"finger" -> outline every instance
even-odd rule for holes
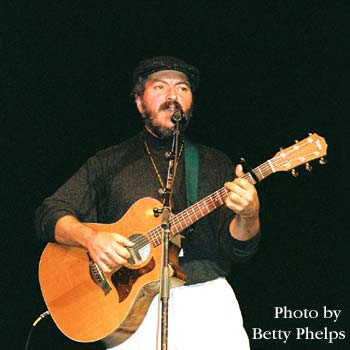
[[[130,257],[130,253],[128,249],[122,246],[118,243],[116,242],[112,242],[112,244],[113,252],[117,254],[121,257],[125,259],[129,259]]]
[[[232,199],[228,197],[225,201],[225,204],[226,206],[237,214],[239,214],[243,209],[242,205],[238,202],[240,201],[232,200]]]
[[[236,178],[233,182],[241,187],[245,189],[251,189],[255,188],[247,179],[243,178]]]
[[[246,198],[246,196],[241,195],[235,192],[229,192],[228,195],[228,200],[229,200],[228,204],[231,205],[231,204],[237,206],[242,207],[242,208],[248,205],[249,203],[249,198]]]
[[[231,192],[233,192],[239,195],[239,196],[246,197],[249,193],[250,188],[248,185],[247,187],[244,179],[238,179],[240,180],[244,180],[242,181],[235,180],[234,182],[229,182],[225,183],[225,188],[226,188]]]
[[[109,248],[105,253],[100,256],[100,261],[102,262],[110,268],[114,268],[118,266],[119,265],[123,265],[128,262],[127,261],[126,259],[113,249],[111,248]]]
[[[116,233],[112,235],[114,236],[112,237],[116,240],[115,241],[122,245],[124,245],[130,247],[134,245],[134,243],[124,236],[120,234]]]
[[[237,164],[235,168],[235,173],[236,177],[239,177],[243,175],[244,174],[243,170],[243,166],[241,164]]]

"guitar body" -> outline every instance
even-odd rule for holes
[[[90,259],[85,249],[67,246],[49,242],[42,253],[39,265],[39,280],[43,297],[50,313],[58,328],[68,337],[79,342],[90,342],[101,340],[108,346],[112,346],[122,343],[134,333],[143,320],[151,302],[159,290],[159,283],[161,267],[161,245],[155,246],[151,243],[147,244],[146,255],[136,263],[128,263],[115,272],[110,274],[96,273],[96,265]],[[161,202],[151,198],[143,198],[134,203],[118,223],[104,224],[86,223],[90,227],[100,230],[119,233],[132,240],[138,240],[147,238],[146,233],[160,224],[161,217],[154,217],[153,207],[161,208]],[[178,266],[177,247],[171,245],[169,252],[169,261],[173,267],[171,281],[171,287],[182,285],[184,277]]]

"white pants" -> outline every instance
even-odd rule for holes
[[[228,282],[223,277],[212,281],[189,286],[176,287],[170,291],[168,325],[168,350],[249,350],[249,340],[244,328],[240,309],[234,293]],[[158,294],[152,302],[143,322],[135,333],[123,343],[109,350],[160,350],[160,335],[157,331],[159,302]]]

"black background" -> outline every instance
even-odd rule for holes
[[[230,279],[241,305],[247,331],[251,338],[253,326],[269,330],[293,330],[307,326],[314,330],[347,331],[345,340],[336,340],[332,345],[326,340],[295,340],[295,334],[285,345],[279,340],[251,340],[252,349],[348,349],[349,293],[349,270],[347,257],[349,245],[349,221],[346,206],[349,195],[347,157],[349,94],[350,12],[348,3],[316,1],[235,1],[224,5],[217,2],[202,1],[196,5],[187,2],[165,3],[154,1],[119,4],[115,1],[33,2],[23,0],[4,3],[0,18],[3,27],[1,84],[3,89],[1,107],[1,149],[2,249],[2,313],[1,320],[2,344],[12,349],[23,349],[31,324],[45,308],[37,278],[37,266],[44,245],[36,240],[33,225],[34,211],[44,198],[53,192],[91,155],[103,148],[121,141],[136,133],[142,126],[129,93],[132,87],[131,72],[140,59],[160,55],[175,55],[197,66],[201,72],[200,89],[196,97],[194,119],[188,132],[193,139],[221,149],[235,161],[244,156],[253,167],[273,156],[278,150],[306,137],[308,132],[316,132],[328,142],[328,164],[322,167],[315,161],[311,174],[301,168],[299,178],[294,178],[286,173],[276,173],[257,186],[262,201],[263,241],[256,256],[246,264],[235,267]],[[71,342],[60,334],[50,318],[46,318],[34,329],[29,349],[82,349],[99,347]],[[274,306],[286,306],[292,310],[314,309],[320,313],[318,319],[274,319]],[[322,307],[343,310],[337,323],[323,319]]]

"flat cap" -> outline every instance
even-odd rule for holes
[[[182,60],[175,57],[167,56],[159,56],[140,61],[139,65],[135,69],[133,73],[133,77],[134,83],[138,82],[139,78],[146,78],[148,75],[158,71],[165,70],[174,70],[182,72],[186,74],[188,78],[191,85],[192,90],[194,91],[198,88],[199,80],[199,72],[197,68],[187,63]]]

